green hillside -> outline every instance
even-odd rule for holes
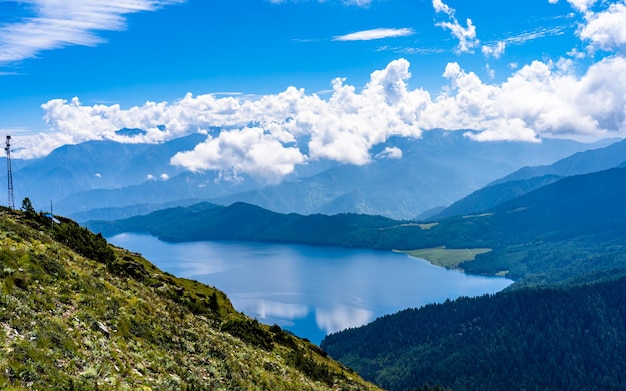
[[[558,181],[561,177],[554,175],[545,175],[547,176],[536,177],[524,180],[513,181],[495,184],[484,187],[457,201],[439,213],[429,218],[431,220],[440,220],[448,217],[461,215],[474,214],[489,210],[505,202],[521,196],[529,192]]]
[[[144,232],[168,241],[231,240],[292,243],[353,247],[389,248],[388,238],[397,236],[394,230],[385,233],[384,229],[396,226],[402,223],[385,217],[350,214],[343,214],[331,216],[318,214],[305,216],[297,214],[280,214],[247,203],[236,203],[227,207],[206,203],[201,203],[185,208],[172,208],[154,212],[144,216],[139,216],[117,221],[92,221],[85,224],[95,232],[102,232],[106,237],[123,232]]]
[[[102,238],[66,219],[55,225],[41,215],[1,209],[0,214],[0,389],[17,390],[264,390],[372,390],[377,388],[361,380],[355,373],[330,359],[315,345],[295,337],[276,326],[265,326],[235,311],[227,297],[215,288],[164,273],[137,254],[111,246]]]
[[[466,298],[416,309],[411,309],[380,318],[368,325],[328,336],[321,345],[330,355],[356,370],[365,378],[389,390],[416,389],[421,383],[438,384],[458,390],[611,390],[626,389],[626,302],[626,277],[597,284],[561,289],[520,289],[472,299]]]

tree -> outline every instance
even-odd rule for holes
[[[27,197],[23,199],[21,209],[24,212],[28,215],[31,216],[36,214],[36,212],[32,204],[31,200]]]

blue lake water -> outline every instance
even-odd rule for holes
[[[498,292],[513,282],[504,278],[471,275],[434,266],[425,261],[397,253],[368,250],[241,242],[203,242],[173,243],[163,242],[152,236],[126,233],[107,238],[113,244],[141,254],[161,269],[177,276],[196,280],[218,288],[226,293],[237,310],[266,324],[277,324],[299,336],[319,344],[326,334],[368,323],[383,315],[463,296],[473,296]]]

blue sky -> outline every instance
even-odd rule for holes
[[[279,156],[267,164],[277,179],[310,159],[329,159],[356,164],[371,162],[370,148],[392,136],[418,137],[431,128],[477,131],[467,135],[479,141],[504,140],[538,141],[542,136],[591,140],[607,137],[623,137],[626,132],[626,59],[626,5],[624,0],[608,1],[582,0],[325,0],[209,0],[88,0],[78,1],[40,0],[14,1],[0,0],[0,130],[22,139],[24,157],[39,156],[60,145],[95,139],[111,139],[123,142],[156,142],[216,126],[227,126],[230,133],[212,137],[193,153],[178,157],[177,163],[195,170],[222,168],[224,164],[236,171],[252,173],[265,170],[251,151]],[[115,130],[125,126],[145,128],[148,134],[131,140],[115,134]],[[243,128],[251,122],[260,124],[253,135]],[[236,161],[237,150],[244,151],[245,161]],[[306,138],[309,152],[301,147]]]

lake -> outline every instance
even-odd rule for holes
[[[237,310],[266,324],[277,324],[299,336],[319,344],[326,334],[368,323],[383,315],[463,296],[473,296],[498,292],[513,282],[504,278],[471,275],[434,266],[423,260],[412,258],[404,254],[363,249],[346,249],[297,245],[230,242],[205,242],[167,243],[149,235],[124,233],[106,239],[113,244],[141,254],[161,269],[177,276],[192,279],[218,288],[226,293]]]

